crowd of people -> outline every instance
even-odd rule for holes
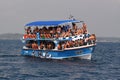
[[[50,27],[46,28],[48,27],[44,27],[40,28],[36,27],[33,29],[30,28],[32,27],[25,28],[25,30],[24,39],[29,38],[35,38],[38,36],[35,34],[39,33],[41,38],[52,38],[67,37],[79,35],[88,33],[87,32],[87,28],[85,23],[84,22],[81,28],[80,28],[74,23],[72,23],[72,27],[69,26],[71,25],[59,26],[54,27]]]
[[[82,39],[79,39],[74,41],[74,40],[65,41],[61,41],[56,45],[58,46],[56,46],[58,50],[63,50],[67,48],[79,47],[84,45],[91,44],[95,44],[96,39],[95,34],[91,34],[90,37]],[[27,42],[26,43],[26,47],[28,48],[37,50],[38,49],[48,50],[55,49],[55,43],[52,41],[43,41],[45,40],[41,41],[40,42],[40,43],[36,41],[32,40]]]
[[[80,39],[73,41],[73,40],[62,42],[58,44],[57,49],[60,50],[68,48],[78,47],[89,44],[90,45],[91,44],[95,44],[96,38],[95,34],[91,34],[93,35],[90,35],[90,37],[82,39]]]
[[[54,49],[55,48],[55,44],[51,41],[40,41],[40,43],[36,42],[38,41],[31,40],[26,42],[26,47],[30,49],[36,49],[34,50],[40,49],[47,50]]]
[[[30,28],[32,27],[29,27],[25,29],[26,33],[24,36],[24,39],[29,38],[37,38],[37,35],[35,34],[39,33],[40,38],[56,38],[63,37],[63,38],[67,37],[80,35],[85,34],[83,35],[88,34],[87,27],[85,23],[83,23],[81,28],[80,28],[74,23],[72,23],[72,27],[68,26],[70,25],[63,26],[51,27],[45,28],[47,27],[40,28],[36,27],[33,29]],[[96,38],[95,34],[91,34],[89,37],[85,37],[82,39],[75,40],[63,41],[59,42],[57,46],[56,47],[55,44],[55,43],[51,41],[40,41],[40,43],[39,43],[36,41],[29,41],[26,43],[26,47],[28,48],[37,49],[43,49],[45,50],[56,49],[54,48],[57,47],[58,50],[62,50],[68,48],[77,47],[89,44],[91,44],[95,43],[96,39]]]

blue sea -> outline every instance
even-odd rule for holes
[[[29,57],[21,56],[20,53],[23,45],[21,41],[19,40],[0,40],[0,80],[120,80],[120,42],[97,42],[97,45],[93,54],[92,55],[92,60],[82,60],[78,59],[62,60],[49,60],[32,57]]]

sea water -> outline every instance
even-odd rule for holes
[[[20,40],[0,40],[0,80],[120,80],[120,42],[98,42],[94,52],[92,55],[92,60],[82,60],[78,59],[62,60],[49,60],[32,57],[28,57],[22,56],[20,55],[23,44],[22,43]]]

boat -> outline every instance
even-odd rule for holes
[[[25,32],[22,39],[23,45],[22,52],[21,50],[21,55],[27,56],[31,56],[48,59],[64,59],[75,58],[86,59],[91,60],[92,55],[94,51],[96,44],[96,38],[95,34],[92,34],[88,33],[86,22],[73,19],[74,20],[61,20],[43,21],[36,21],[28,23],[24,26]]]

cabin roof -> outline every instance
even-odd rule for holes
[[[37,21],[31,22],[25,25],[26,26],[32,27],[41,26],[56,26],[68,23],[76,23],[81,22],[83,21],[73,20],[58,20],[60,21],[57,20],[55,21]]]

